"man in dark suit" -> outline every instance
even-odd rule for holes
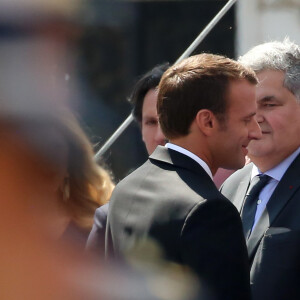
[[[160,82],[157,106],[160,124],[163,132],[170,142],[163,146],[158,146],[147,162],[120,182],[116,187],[110,200],[106,238],[106,255],[108,259],[124,260],[127,255],[142,246],[145,242],[152,240],[159,244],[167,260],[189,267],[199,278],[203,287],[215,295],[213,299],[249,299],[249,273],[246,246],[243,236],[241,220],[235,207],[224,197],[218,191],[212,180],[213,175],[219,167],[240,168],[245,164],[246,147],[251,139],[257,138],[262,134],[254,117],[256,112],[255,95],[256,76],[253,71],[228,58],[209,54],[200,54],[186,59],[168,69],[164,74]]]
[[[257,74],[259,81],[257,88],[257,120],[262,130],[262,137],[257,140],[252,140],[248,147],[251,163],[235,173],[227,180],[221,189],[222,193],[233,202],[241,213],[249,255],[251,267],[251,286],[254,299],[300,299],[300,147],[300,47],[286,39],[284,42],[270,42],[255,47],[239,59],[242,63],[253,68]],[[251,191],[250,182],[267,174],[267,182],[258,189],[254,198]]]

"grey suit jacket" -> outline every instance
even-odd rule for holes
[[[249,278],[249,270],[246,246],[243,236],[241,221],[237,210],[217,189],[210,177],[199,164],[192,159],[178,152],[159,146],[146,163],[128,176],[117,185],[110,200],[106,237],[106,255],[110,258],[123,258],[126,252],[131,250],[147,239],[155,240],[162,248],[166,259],[180,264],[189,266],[199,277],[204,287],[209,287],[217,299],[249,299],[250,295]]]
[[[253,299],[300,299],[300,156],[299,154],[284,175],[274,191],[261,217],[247,241],[247,245],[251,268],[250,276]],[[222,193],[233,202],[233,203],[241,213],[244,202],[245,195],[249,186],[251,173],[253,164],[249,164],[242,169],[236,172],[226,180],[221,189]]]

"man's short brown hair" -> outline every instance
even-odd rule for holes
[[[244,79],[253,84],[257,84],[257,78],[254,72],[250,69],[243,66],[239,63],[223,56],[203,53],[198,55],[192,56],[168,68],[162,77],[159,86],[157,109],[161,128],[165,136],[169,139],[187,135],[189,133],[189,129],[199,110],[203,109],[207,109],[213,112],[220,121],[226,120],[226,113],[228,104],[226,98],[230,81]]]

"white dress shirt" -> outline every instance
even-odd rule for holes
[[[184,148],[177,145],[170,143],[168,143],[164,146],[166,147],[173,150],[181,153],[191,158],[197,162],[206,172],[211,178],[213,180],[212,172],[211,171],[207,164],[200,158],[199,157],[188,150]]]
[[[269,170],[264,173],[265,174],[271,177],[271,178],[267,185],[263,188],[259,194],[259,199],[257,202],[257,206],[254,223],[252,229],[253,230],[266,207],[267,204],[276,187],[283,176],[289,167],[298,155],[300,152],[300,147],[288,157],[279,164],[273,168]],[[254,165],[252,170],[251,179],[251,180],[257,175],[262,174],[262,172]]]

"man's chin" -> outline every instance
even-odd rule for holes
[[[264,139],[261,139],[257,140],[252,140],[249,144],[247,148],[248,150],[248,154],[246,154],[250,157],[252,155],[256,155],[261,152],[264,152],[264,148],[266,148],[266,142],[262,140]]]
[[[246,160],[244,156],[242,157],[238,160],[237,160],[229,165],[229,163],[226,167],[222,167],[225,169],[232,170],[237,170],[243,168],[245,164]]]
[[[267,149],[263,147],[252,147],[247,150],[249,150],[248,154],[248,158],[249,157],[251,161],[255,161],[255,158],[261,158],[266,156],[270,154],[270,151],[267,151]]]

